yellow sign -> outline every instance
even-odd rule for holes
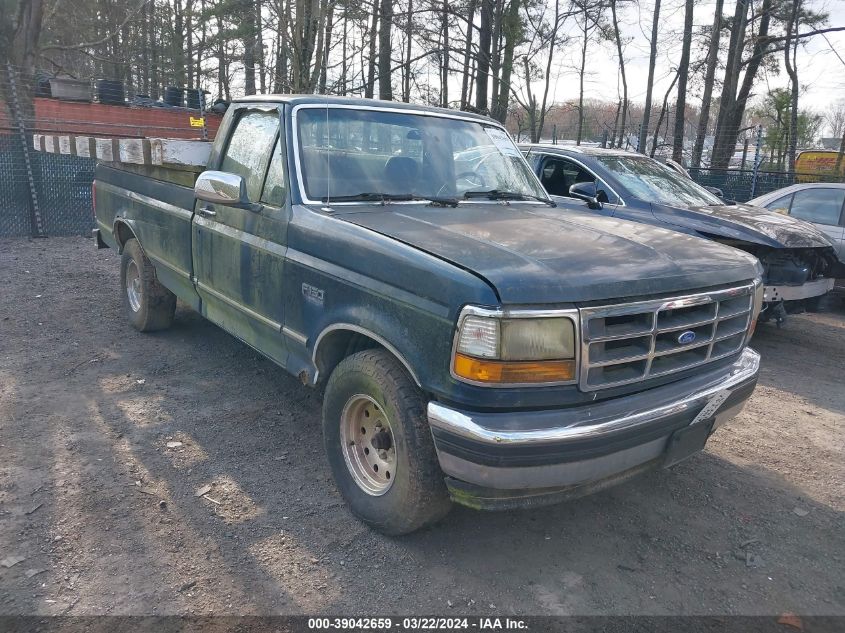
[[[190,126],[193,127],[202,127],[206,124],[205,123],[204,117],[194,118],[196,117],[191,116],[190,119]]]
[[[795,170],[798,174],[798,182],[810,182],[817,181],[820,179],[809,174],[828,175],[834,175],[838,156],[838,152],[830,150],[822,150],[818,151],[804,151],[800,152],[796,159]],[[840,171],[845,175],[845,160],[840,167]]]

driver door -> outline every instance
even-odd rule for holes
[[[202,312],[207,318],[284,366],[287,359],[287,351],[281,331],[284,320],[283,288],[287,230],[290,209],[285,161],[284,134],[280,132],[281,118],[278,109],[247,106],[236,113],[229,138],[215,168],[244,178],[252,208],[246,209],[198,200],[194,223],[193,246],[197,290],[202,300]]]

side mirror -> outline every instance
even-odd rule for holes
[[[724,192],[719,188],[711,186],[705,186],[704,188],[711,193],[712,193],[721,199],[724,199]]]
[[[570,186],[569,191],[570,197],[585,201],[587,202],[590,209],[598,210],[603,207],[602,202],[599,200],[597,188],[594,182],[579,182]]]
[[[256,207],[249,199],[244,178],[235,174],[219,171],[205,171],[199,175],[194,187],[195,195],[197,199],[207,202],[244,209],[252,210]]]

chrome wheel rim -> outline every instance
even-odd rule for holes
[[[126,270],[126,290],[129,304],[133,312],[139,312],[141,305],[141,298],[142,294],[141,285],[141,279],[138,267],[134,260],[130,260]]]
[[[389,420],[377,402],[367,395],[360,394],[351,397],[345,405],[341,415],[340,426],[340,437],[345,463],[356,484],[366,493],[373,496],[380,496],[386,493],[392,485],[396,475],[397,460],[393,433]]]

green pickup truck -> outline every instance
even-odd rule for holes
[[[98,245],[120,250],[123,306],[130,323],[141,332],[170,326],[177,298],[311,386],[324,388],[322,425],[328,461],[340,491],[357,517],[387,534],[407,533],[438,520],[454,502],[485,510],[537,505],[577,497],[655,467],[669,466],[702,449],[712,432],[741,409],[758,381],[759,355],[747,347],[762,303],[761,266],[754,257],[733,248],[669,230],[556,207],[502,126],[484,117],[441,109],[374,101],[306,96],[267,96],[238,100],[227,110],[204,173],[170,178],[164,170],[128,170],[106,162],[97,166],[95,188]]]

